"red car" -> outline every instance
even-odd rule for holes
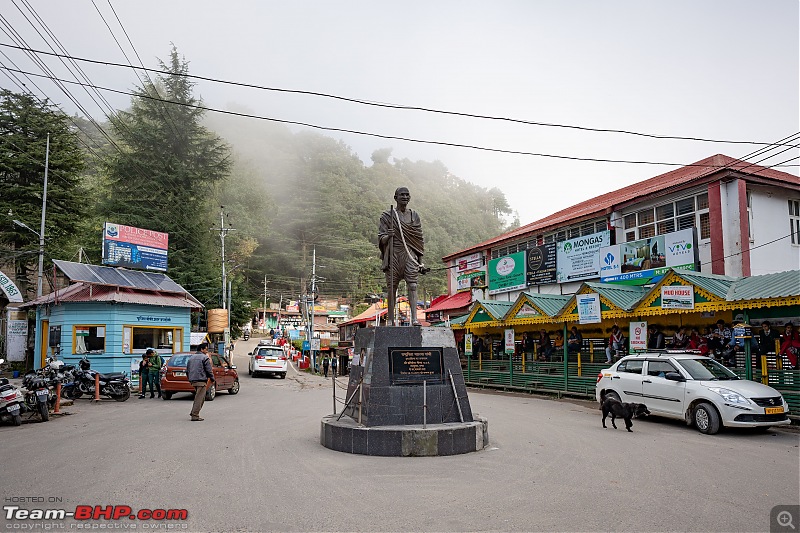
[[[162,399],[170,400],[174,393],[181,392],[194,393],[194,388],[186,377],[186,367],[188,359],[196,352],[174,353],[166,363],[166,370],[161,380]],[[229,394],[237,394],[240,388],[239,377],[235,365],[231,365],[226,358],[216,353],[208,353],[212,363],[212,368],[216,383],[208,388],[206,394],[206,400],[211,401],[215,398],[217,390],[227,390]]]

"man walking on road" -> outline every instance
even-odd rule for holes
[[[215,383],[211,362],[208,353],[208,343],[201,343],[198,348],[198,352],[191,356],[187,362],[186,370],[188,379],[196,391],[190,416],[192,421],[204,421],[199,415],[204,403],[208,381]]]

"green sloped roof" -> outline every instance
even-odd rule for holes
[[[451,325],[457,325],[464,324],[468,318],[470,314],[466,314],[455,318],[450,318],[449,321]]]
[[[495,320],[499,320],[503,318],[514,304],[515,302],[498,301],[490,300],[477,300],[483,307]]]
[[[676,275],[695,286],[708,292],[722,299],[727,299],[728,292],[734,282],[741,278],[699,272],[679,269],[673,269]]]
[[[531,293],[525,292],[524,295],[546,315],[552,317],[556,316],[572,297],[572,295],[559,295],[553,294]]]
[[[649,293],[651,289],[640,286],[636,286],[620,285],[611,283],[585,282],[584,285],[599,293],[599,294],[607,299],[620,309],[627,311],[633,310],[638,303]]]
[[[761,275],[738,279],[732,283],[726,295],[727,301],[750,300],[796,296],[800,296],[800,269],[790,271]]]

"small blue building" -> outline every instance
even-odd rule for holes
[[[162,273],[140,271],[55,260],[55,264],[69,281],[69,285],[23,305],[36,308],[35,369],[44,366],[47,358],[55,354],[68,364],[76,364],[84,355],[91,360],[92,368],[101,372],[124,371],[130,373],[132,368],[138,369],[138,362],[147,348],[155,348],[162,356],[191,349],[191,312],[201,310],[204,306],[181,286]]]

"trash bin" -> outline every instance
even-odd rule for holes
[[[15,370],[13,371],[12,372],[12,377],[16,379],[17,377],[18,379],[20,375],[20,371],[16,370]]]

